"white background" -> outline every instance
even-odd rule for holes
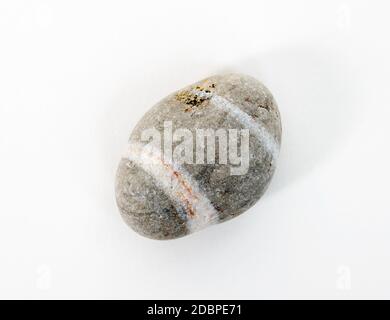
[[[389,1],[201,1],[32,1],[0,0],[0,298],[183,298],[227,298],[390,298],[390,221],[389,188],[390,84]],[[221,72],[242,72],[256,77],[265,83],[277,99],[283,119],[283,145],[278,169],[269,190],[259,203],[247,213],[233,220],[179,240],[160,242],[140,237],[124,224],[115,206],[114,177],[117,164],[130,132],[146,110],[167,94],[205,77]]]

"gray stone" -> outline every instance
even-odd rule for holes
[[[135,231],[147,237],[155,239],[172,239],[184,236],[210,225],[226,221],[243,213],[255,204],[263,194],[269,184],[274,172],[281,141],[281,121],[276,102],[267,88],[254,78],[238,74],[213,76],[198,82],[168,96],[146,113],[131,134],[127,150],[120,162],[116,180],[116,193],[117,203],[123,218]]]

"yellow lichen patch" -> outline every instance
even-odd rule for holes
[[[188,105],[195,106],[197,106],[207,99],[206,97],[196,95],[195,93],[188,91],[183,91],[176,94],[176,99]]]
[[[212,89],[216,88],[214,83],[209,85],[203,85],[205,86],[199,85],[195,86],[191,89],[182,91],[176,94],[176,99],[181,102],[189,106],[184,110],[187,112],[192,111],[193,107],[197,107],[201,105],[204,101],[211,99],[212,95]]]

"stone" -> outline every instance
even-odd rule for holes
[[[169,95],[148,111],[136,126],[131,135],[125,152],[119,164],[116,179],[116,197],[118,206],[125,222],[137,232],[149,238],[162,240],[182,237],[211,225],[227,221],[250,209],[261,198],[269,184],[274,173],[279,152],[282,132],[280,115],[276,102],[269,90],[259,81],[249,76],[238,74],[212,76]]]

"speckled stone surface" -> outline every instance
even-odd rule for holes
[[[229,74],[210,77],[171,94],[155,105],[141,120],[131,134],[126,152],[120,162],[116,179],[116,195],[118,207],[125,222],[141,235],[155,239],[172,239],[181,237],[202,229],[209,225],[226,221],[243,213],[255,204],[264,193],[274,173],[281,141],[281,119],[275,100],[267,88],[254,78],[239,74]],[[214,130],[225,129],[249,130],[248,149],[249,168],[240,174],[232,174],[232,163],[223,163],[218,143],[216,149],[216,162],[210,164],[176,163],[174,159],[164,158],[164,138],[161,142],[162,154],[155,148],[147,153],[143,153],[143,147],[148,144],[144,140],[143,133],[152,128],[160,132],[163,139],[169,123],[173,132],[179,129],[188,129],[196,137],[196,129],[202,128]],[[243,151],[244,140],[238,140],[238,150]],[[179,145],[181,141],[174,141],[173,150]],[[193,151],[195,155],[197,148],[194,141]],[[207,153],[208,144],[204,145]]]

